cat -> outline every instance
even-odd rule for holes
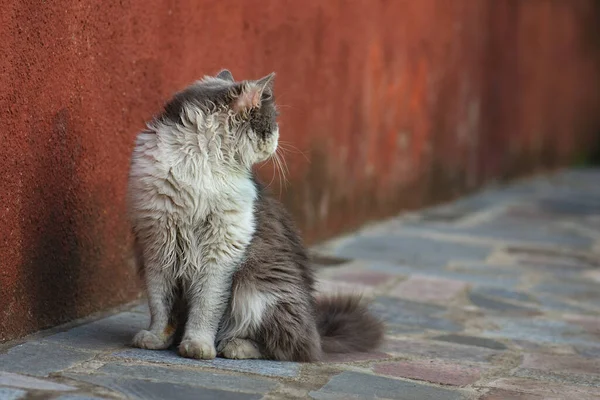
[[[145,283],[151,318],[150,327],[134,335],[132,346],[147,349],[166,349],[177,342],[180,356],[199,359],[212,359],[218,355],[232,359],[258,358],[307,362],[320,360],[328,353],[368,351],[377,347],[383,339],[383,323],[370,313],[359,296],[337,295],[326,297],[316,297],[314,273],[305,248],[292,220],[280,202],[269,196],[252,172],[254,165],[267,160],[275,154],[279,140],[278,113],[274,96],[274,73],[257,80],[236,81],[227,69],[214,76],[206,76],[175,95],[137,137],[130,167],[128,189],[129,212],[133,228],[137,264]]]

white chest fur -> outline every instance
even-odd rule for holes
[[[197,137],[184,132],[182,136],[164,135],[158,133],[141,133],[138,137],[131,163],[129,189],[130,212],[135,231],[142,231],[151,236],[162,237],[175,242],[172,247],[173,256],[180,259],[175,269],[178,276],[211,264],[215,268],[230,268],[240,260],[254,233],[255,227],[253,208],[258,193],[248,173],[228,169],[228,165],[216,155],[208,153],[206,148],[210,143],[201,143]]]

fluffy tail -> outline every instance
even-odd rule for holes
[[[317,327],[321,337],[322,350],[326,353],[340,353],[363,352],[375,349],[381,344],[384,334],[384,326],[382,322],[368,311],[367,305],[363,302],[361,296],[351,295],[337,295],[329,297],[321,297],[317,299]]]

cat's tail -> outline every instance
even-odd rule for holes
[[[363,352],[375,349],[381,344],[384,334],[384,325],[378,318],[371,314],[359,295],[336,295],[334,296],[321,296],[317,298],[316,306],[317,314],[317,328],[320,334],[322,348],[325,353],[340,353]]]

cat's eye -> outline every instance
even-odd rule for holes
[[[262,94],[261,100],[263,101],[267,101],[272,99],[273,97],[271,93],[266,93],[266,92]]]

